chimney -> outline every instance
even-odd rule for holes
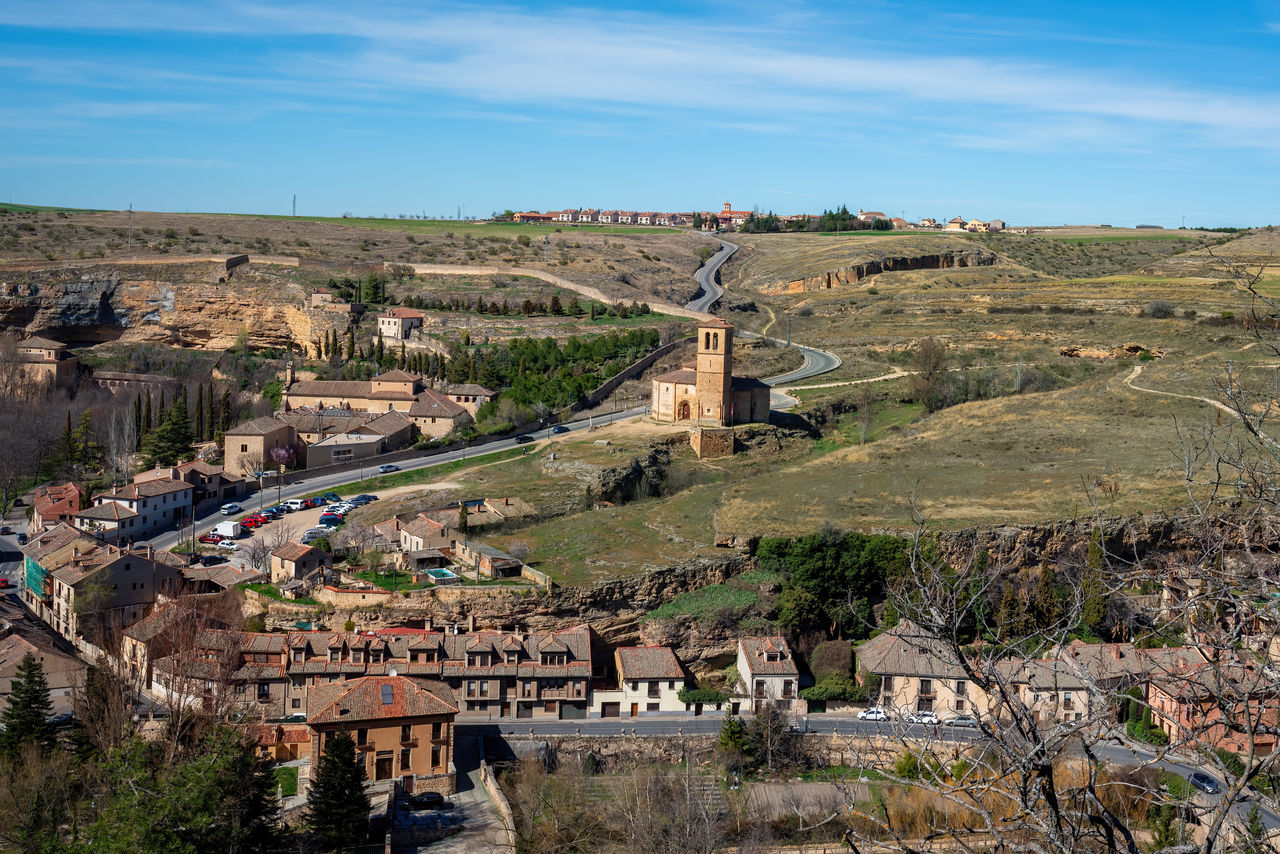
[[[1119,645],[1112,645],[1111,649],[1112,655],[1114,659],[1119,660],[1122,658],[1122,654],[1120,650]]]
[[[154,559],[154,547],[150,544],[148,544],[147,549],[147,555],[148,559]]]

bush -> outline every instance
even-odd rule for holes
[[[1164,319],[1175,317],[1175,307],[1172,302],[1165,300],[1153,300],[1147,304],[1143,312],[1144,315],[1151,318]]]
[[[680,702],[687,704],[717,705],[722,704],[728,700],[730,695],[724,692],[706,688],[685,688],[679,690],[677,695]]]
[[[852,654],[851,645],[846,641],[824,641],[816,646],[810,656],[810,668],[816,682],[820,683],[833,676],[842,676],[847,678],[852,669]]]
[[[865,687],[856,683],[848,675],[833,675],[821,680],[815,686],[801,690],[800,695],[803,699],[811,701],[831,701],[864,702],[868,697]]]

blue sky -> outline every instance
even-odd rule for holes
[[[302,215],[487,214],[493,210],[592,207],[680,210],[753,206],[786,214],[846,204],[909,217],[999,217],[1017,225],[1070,223],[1242,225],[1280,222],[1280,0],[1244,0],[1212,6],[1183,2],[971,4],[932,2],[762,2],[440,3],[265,2],[224,0],[195,3],[5,0],[0,10],[0,200],[88,207],[288,213],[294,192]]]

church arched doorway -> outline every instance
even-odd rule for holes
[[[689,401],[686,400],[679,403],[677,407],[676,416],[676,421],[690,420],[691,416],[691,409]]]

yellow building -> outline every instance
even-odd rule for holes
[[[697,336],[697,362],[654,378],[652,387],[651,414],[656,420],[676,423],[688,421],[705,427],[769,421],[769,386],[758,379],[732,376],[734,326],[716,317],[699,324]]]

